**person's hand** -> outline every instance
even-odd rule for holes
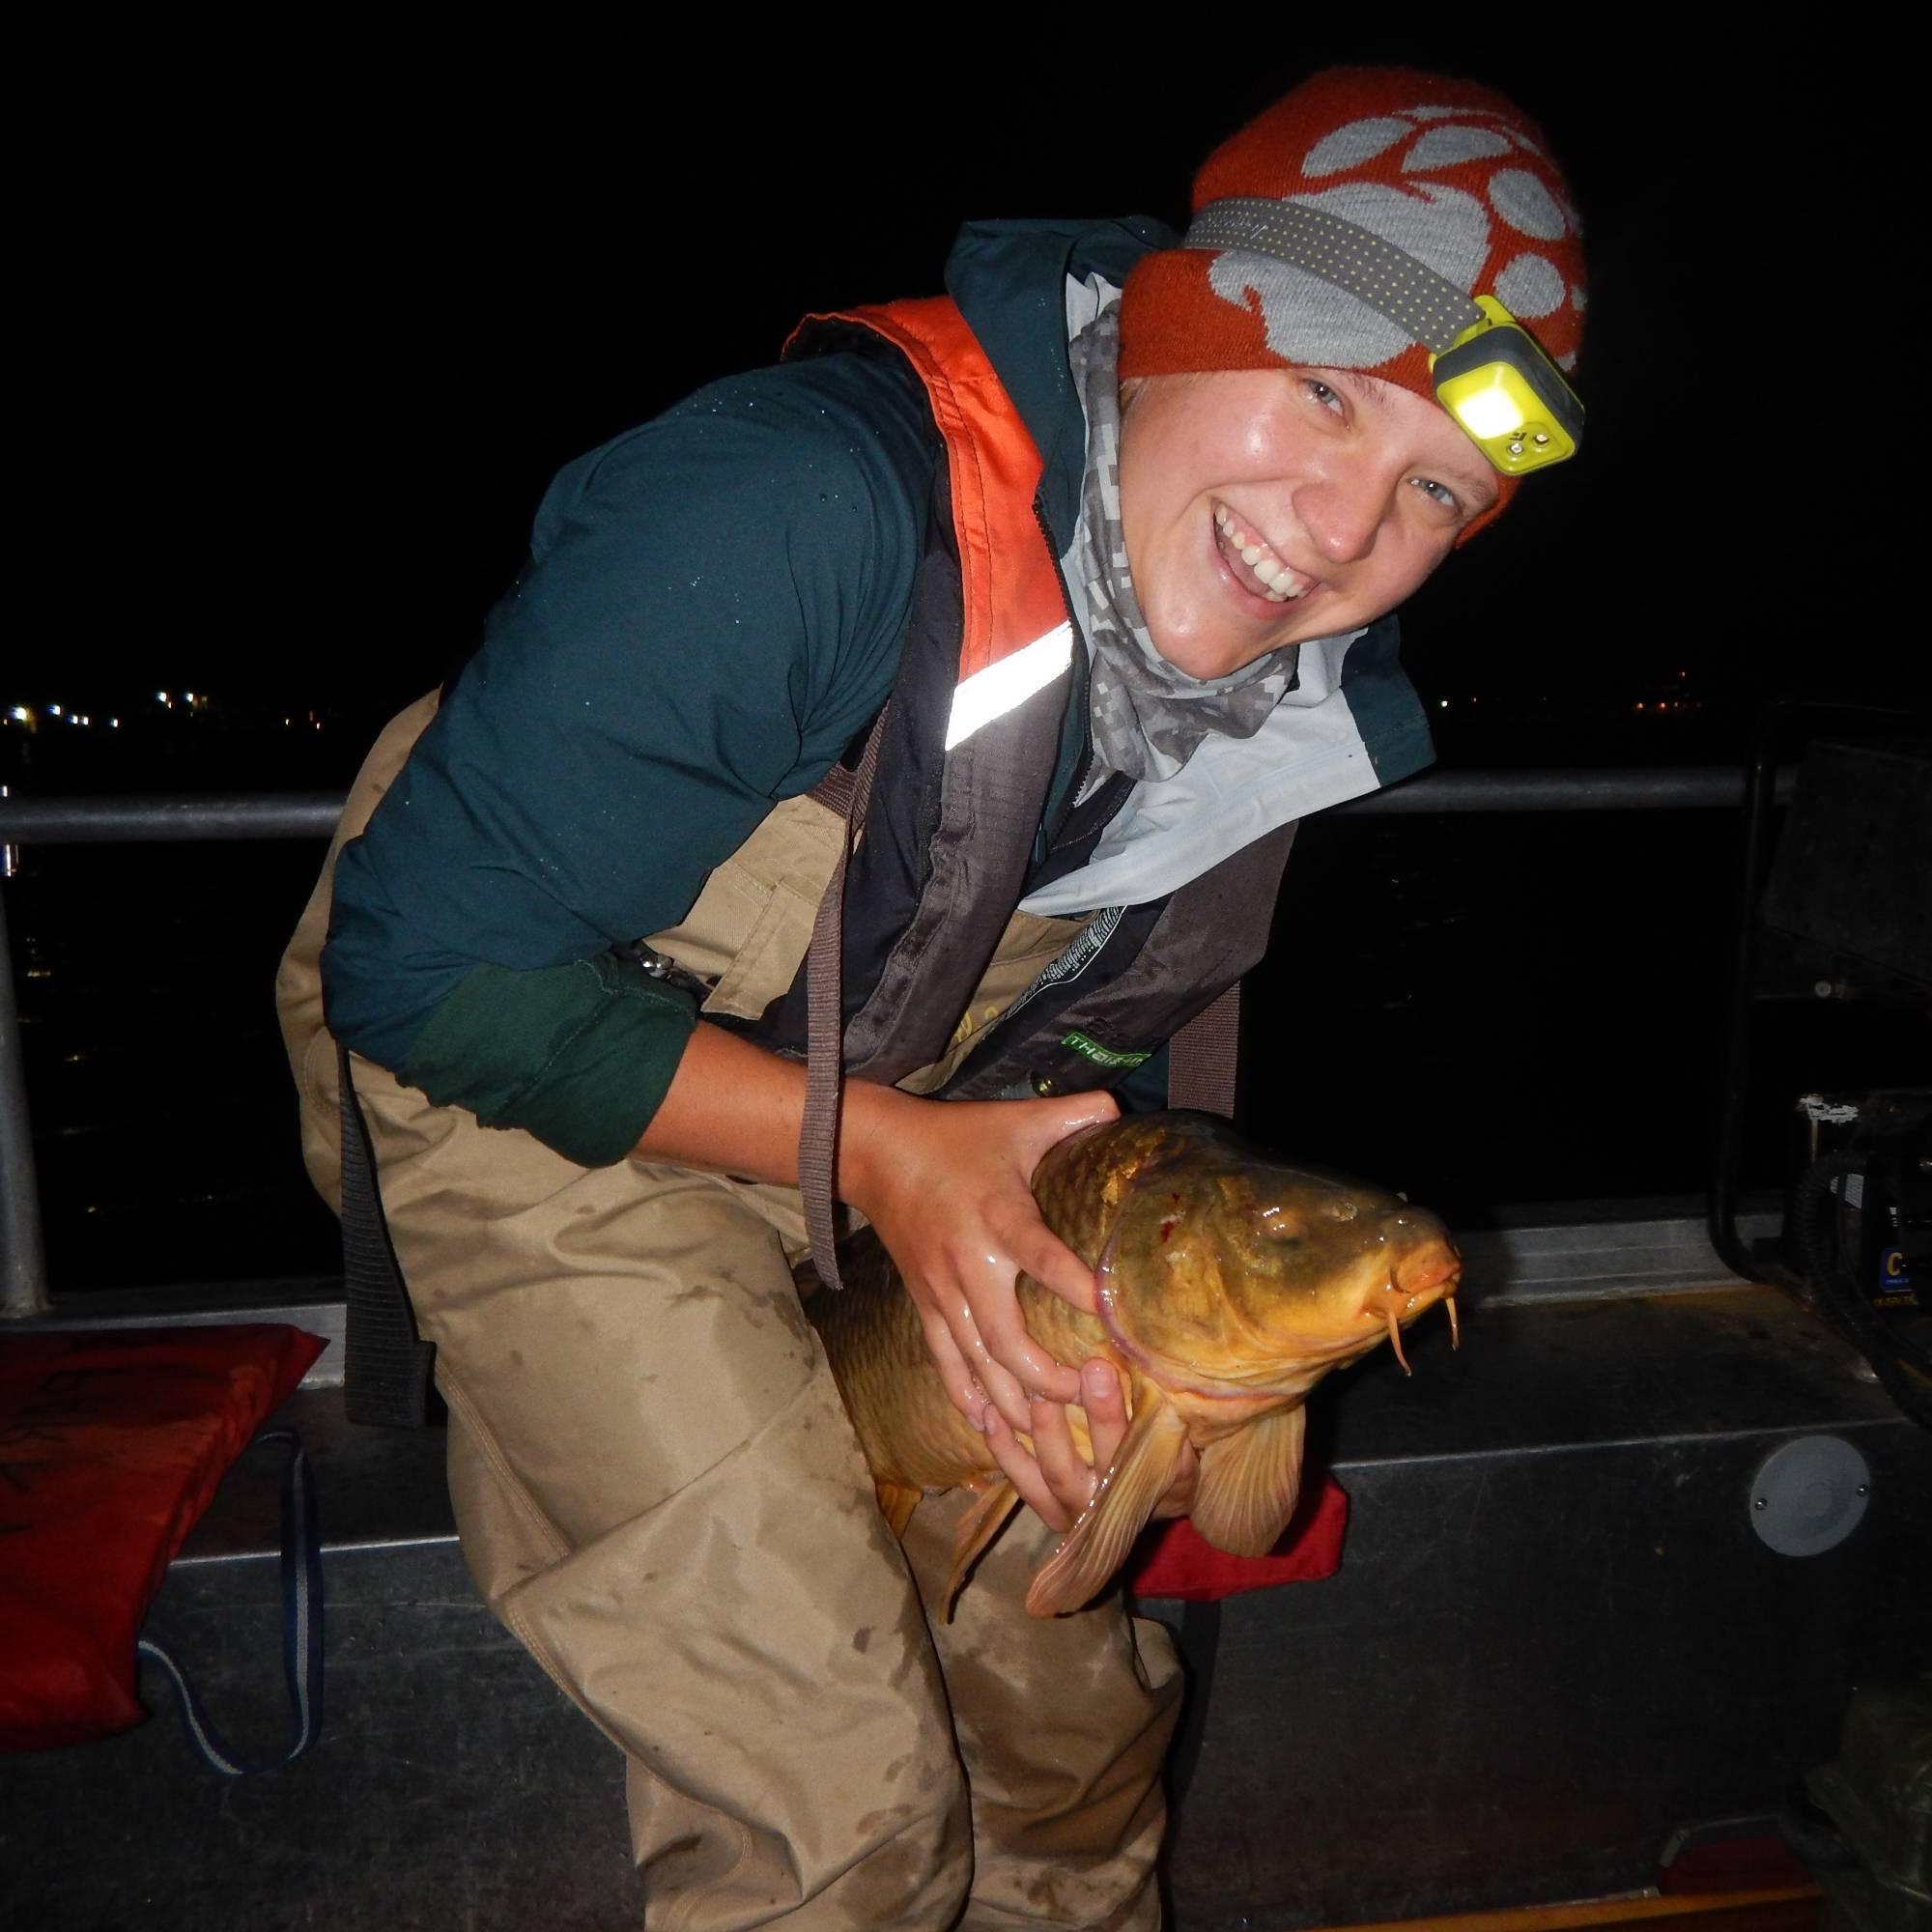
[[[1030,1190],[1034,1168],[1052,1145],[1083,1126],[1115,1119],[1119,1108],[1105,1093],[1041,1101],[934,1102],[854,1082],[847,1089],[846,1125],[840,1139],[839,1193],[867,1215],[900,1270],[948,1396],[975,1427],[983,1428],[989,1402],[1013,1429],[1030,1430],[1034,1395],[1062,1404],[1079,1400],[1078,1373],[1055,1361],[1028,1333],[1014,1290],[1022,1271],[1075,1307],[1092,1314],[1097,1307],[1092,1269],[1046,1228]]]
[[[1084,1460],[1075,1445],[1065,1407],[1047,1400],[1034,1401],[1029,1424],[1035,1451],[1030,1456],[997,1411],[986,1416],[986,1442],[1001,1469],[1019,1494],[1051,1527],[1065,1532],[1094,1500],[1100,1479],[1112,1465],[1129,1424],[1119,1377],[1112,1364],[1098,1357],[1087,1361],[1080,1373],[1080,1403],[1086,1415],[1093,1461]],[[1185,1445],[1170,1487],[1153,1513],[1157,1519],[1183,1516],[1191,1503],[1199,1462],[1192,1445]]]

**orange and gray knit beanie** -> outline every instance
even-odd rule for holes
[[[1509,99],[1476,83],[1401,69],[1335,69],[1318,72],[1216,149],[1194,179],[1191,226],[1180,246],[1146,257],[1132,270],[1122,297],[1119,373],[1121,378],[1291,365],[1355,369],[1433,399],[1428,351],[1410,328],[1310,269],[1227,242],[1231,205],[1246,214],[1267,201],[1336,217],[1413,258],[1463,293],[1496,297],[1565,372],[1575,366],[1587,297],[1579,223],[1561,174],[1540,130]],[[1516,478],[1498,477],[1503,492],[1491,520],[1514,493]]]

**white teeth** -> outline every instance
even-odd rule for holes
[[[1225,505],[1217,506],[1214,516],[1215,525],[1229,540],[1230,546],[1253,573],[1263,587],[1263,594],[1271,602],[1281,603],[1296,599],[1304,593],[1293,587],[1293,571],[1263,543],[1236,522]]]

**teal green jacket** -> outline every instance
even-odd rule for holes
[[[524,1128],[584,1166],[622,1159],[662,1102],[696,1018],[694,1002],[611,949],[680,922],[713,867],[738,847],[776,802],[810,789],[867,725],[891,692],[928,527],[940,445],[920,383],[895,355],[845,352],[720,381],[562,470],[537,512],[528,565],[488,620],[485,637],[362,835],[340,853],[323,971],[327,1021],[336,1037],[440,1103],[465,1106],[488,1125]],[[1065,366],[1065,281],[1097,270],[1120,283],[1140,254],[1172,239],[1153,223],[1031,223],[969,227],[948,264],[947,282],[1043,454],[1040,509],[1059,553],[1071,542],[1084,455],[1084,419]],[[1394,666],[1387,713],[1409,729],[1418,710]]]

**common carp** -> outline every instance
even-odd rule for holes
[[[1026,1608],[1042,1617],[1080,1607],[1104,1586],[1167,1491],[1186,1443],[1200,1456],[1189,1517],[1205,1540],[1233,1554],[1263,1555],[1285,1529],[1298,1496],[1307,1392],[1321,1377],[1388,1340],[1401,1359],[1401,1327],[1435,1301],[1445,1301],[1454,1332],[1460,1259],[1440,1221],[1381,1189],[1276,1159],[1247,1145],[1216,1117],[1177,1112],[1127,1118],[1078,1132],[1048,1151],[1032,1184],[1046,1224],[1095,1271],[1099,1315],[1087,1316],[1023,1274],[1017,1292],[1030,1333],[1064,1363],[1105,1357],[1122,1375],[1129,1427],[1093,1499],[1031,1583]],[[895,1533],[902,1533],[921,1495],[963,1485],[983,1492],[961,1525],[948,1602],[1018,1501],[983,1440],[952,1404],[926,1350],[915,1309],[884,1246],[867,1232],[840,1250],[843,1293],[808,1293],[805,1309],[820,1334]],[[1079,1450],[1092,1458],[1082,1411],[1069,1414]]]

